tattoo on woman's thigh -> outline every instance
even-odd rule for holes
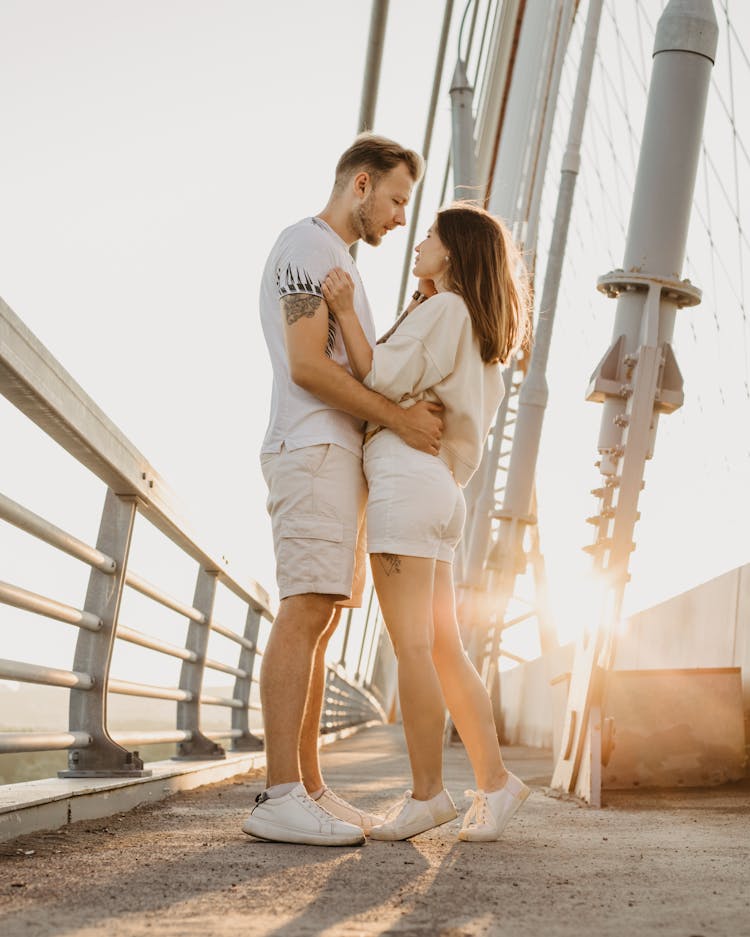
[[[400,555],[385,553],[377,554],[380,563],[387,577],[393,574],[400,574],[401,570],[401,559]]]

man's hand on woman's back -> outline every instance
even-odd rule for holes
[[[414,406],[402,410],[402,417],[398,426],[391,427],[408,446],[436,456],[439,452],[443,428],[442,414],[444,409],[442,405],[431,401],[419,401]]]

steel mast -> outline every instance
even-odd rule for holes
[[[646,461],[652,457],[659,414],[672,412],[683,404],[682,378],[671,345],[677,309],[700,302],[700,291],[680,276],[685,252],[708,90],[717,46],[718,28],[711,0],[670,0],[657,25],[650,87],[623,266],[599,279],[598,289],[617,301],[612,343],[593,374],[586,399],[604,403],[599,440],[601,487],[592,491],[599,499],[599,513],[590,520],[596,528],[596,539],[590,550],[603,577],[605,603],[598,629],[578,642],[569,695],[561,752],[553,777],[553,787],[574,792],[594,805],[600,802],[602,725],[600,708],[607,671],[614,661],[616,627],[620,619],[640,495]]]
[[[489,209],[508,223],[533,264],[540,201],[561,74],[575,8],[574,0],[561,0],[551,17],[549,3],[531,2],[516,13],[522,22],[505,22],[505,33],[494,37],[499,55],[508,55],[507,31],[512,28],[516,50],[504,99],[494,92],[493,105],[501,111],[501,125],[494,143],[481,123],[479,128],[480,150],[477,162],[490,176]],[[470,652],[490,688],[495,682],[500,633],[505,620],[517,575],[525,571],[528,559],[522,544],[525,528],[520,528],[519,548],[509,553],[501,549],[502,519],[498,528],[503,490],[507,493],[511,480],[509,465],[521,425],[518,403],[527,360],[513,359],[504,373],[506,391],[483,463],[466,492],[468,513],[462,561],[461,618],[471,631]],[[543,560],[536,540],[530,552],[540,600],[521,620],[537,615],[540,626],[540,638],[545,649],[556,642],[545,617]],[[486,158],[488,145],[497,153],[493,163]],[[500,583],[494,582],[493,568],[502,574]],[[492,75],[497,63],[490,62],[487,74]],[[529,515],[528,502],[521,513],[524,519]],[[504,22],[502,13],[497,22]],[[530,482],[533,486],[533,467]]]

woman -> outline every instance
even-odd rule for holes
[[[372,839],[402,840],[454,819],[457,811],[442,781],[442,747],[446,704],[470,759],[478,787],[458,837],[465,841],[494,841],[530,791],[503,766],[488,693],[463,648],[456,618],[452,562],[467,514],[462,490],[480,462],[486,437],[503,393],[501,366],[524,340],[528,325],[527,299],[519,274],[519,257],[506,228],[483,209],[460,203],[439,212],[424,241],[417,246],[414,272],[421,286],[406,314],[373,350],[364,334],[352,306],[352,282],[344,271],[333,269],[323,285],[323,295],[340,326],[353,372],[364,384],[406,407],[425,398],[444,404],[444,431],[439,459],[411,448],[388,430],[369,425],[365,436],[364,467],[369,486],[368,545],[377,597],[397,655],[400,702],[414,786],[385,822],[371,831]]]

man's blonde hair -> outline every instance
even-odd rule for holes
[[[405,164],[414,182],[418,182],[424,171],[424,160],[419,153],[403,147],[395,141],[371,132],[358,134],[353,144],[341,156],[336,167],[334,186],[334,191],[341,191],[352,176],[364,170],[369,173],[373,186],[377,185],[379,179],[401,163]]]

